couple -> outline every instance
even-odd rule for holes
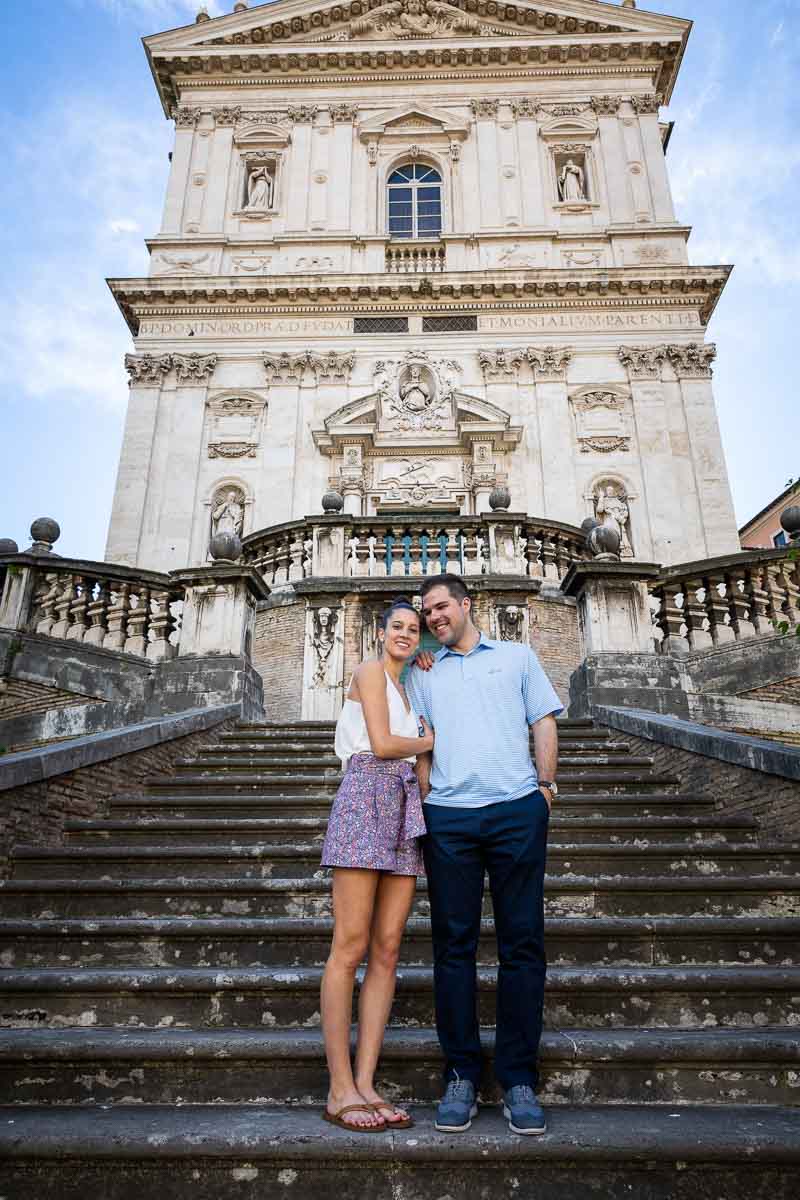
[[[498,949],[495,1073],[504,1093],[504,1114],[513,1133],[543,1134],[546,1120],[535,1095],[546,964],[543,940],[543,884],[549,811],[556,789],[557,739],[555,716],[563,707],[532,650],[523,645],[489,640],[473,624],[468,590],[459,576],[443,574],[426,579],[421,588],[423,617],[442,648],[410,670],[407,700],[400,674],[419,649],[421,620],[408,600],[397,600],[383,616],[380,658],[364,662],[354,674],[336,731],[336,752],[346,763],[346,773],[333,805],[321,863],[333,868],[333,942],[322,980],[321,1014],[331,1084],[324,1119],[352,1131],[367,1132],[409,1128],[414,1122],[405,1110],[384,1100],[375,1089],[374,1076],[394,993],[400,945],[424,858],[432,925],[437,1032],[445,1058],[445,1093],[437,1108],[436,1129],[451,1132],[467,1130],[476,1115],[481,1056],[476,990],[476,966],[485,870],[489,876]],[[354,1070],[350,1058],[350,1023],[355,971],[366,954],[369,962],[359,998],[359,1028]],[[530,758],[529,727],[533,727],[535,770]]]

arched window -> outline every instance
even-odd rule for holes
[[[441,176],[435,169],[424,164],[406,164],[393,171],[388,180],[388,207],[389,233],[392,238],[438,238],[441,233]]]

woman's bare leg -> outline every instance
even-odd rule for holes
[[[355,972],[365,955],[368,947],[376,893],[380,878],[379,872],[365,869],[335,868],[333,874],[333,900],[334,932],[330,954],[323,974],[321,990],[321,1019],[330,1079],[327,1108],[333,1114],[345,1106],[364,1102],[354,1082],[350,1056],[350,1037],[353,993]],[[345,1115],[343,1121],[355,1125],[382,1125],[382,1118],[366,1112],[353,1112]]]
[[[359,1024],[355,1071],[355,1084],[360,1094],[368,1101],[376,1104],[382,1100],[374,1087],[374,1076],[395,991],[396,971],[400,947],[416,887],[416,877],[381,874],[377,889],[369,938],[369,952],[367,972],[359,995]],[[386,1112],[387,1124],[393,1124]],[[405,1117],[403,1110],[397,1110]]]

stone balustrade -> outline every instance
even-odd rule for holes
[[[243,540],[245,561],[256,569],[270,588],[310,578],[359,578],[422,577],[449,571],[466,576],[499,575],[525,576],[559,583],[573,562],[586,558],[585,540],[578,527],[530,518],[523,514],[498,512],[481,516],[425,517],[311,517],[253,533]]]
[[[387,273],[427,273],[444,272],[446,263],[446,248],[444,242],[391,242],[387,244],[385,261]]]
[[[665,654],[684,655],[752,637],[776,633],[776,623],[786,622],[793,628],[800,620],[800,562],[785,549],[747,552],[664,569],[649,586],[653,616],[653,633],[657,651]]]

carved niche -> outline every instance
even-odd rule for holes
[[[223,395],[212,398],[207,402],[208,457],[231,459],[256,456],[261,437],[266,402],[257,396],[247,395]]]
[[[631,433],[629,396],[620,390],[607,387],[581,388],[569,397],[575,423],[577,443],[583,453],[629,452],[630,448]]]
[[[241,538],[243,534],[246,498],[243,489],[235,484],[226,483],[219,487],[212,498],[210,509],[210,520],[209,539],[217,534],[224,533],[234,534]]]
[[[612,528],[620,535],[620,557],[625,558],[632,558],[634,554],[631,537],[630,498],[624,483],[616,478],[611,477],[598,480],[591,491],[595,517],[603,524]]]
[[[456,379],[461,367],[453,360],[431,359],[425,351],[409,351],[399,360],[378,360],[375,365],[376,390],[380,401],[380,428],[403,433],[451,430],[455,428],[454,399]]]

